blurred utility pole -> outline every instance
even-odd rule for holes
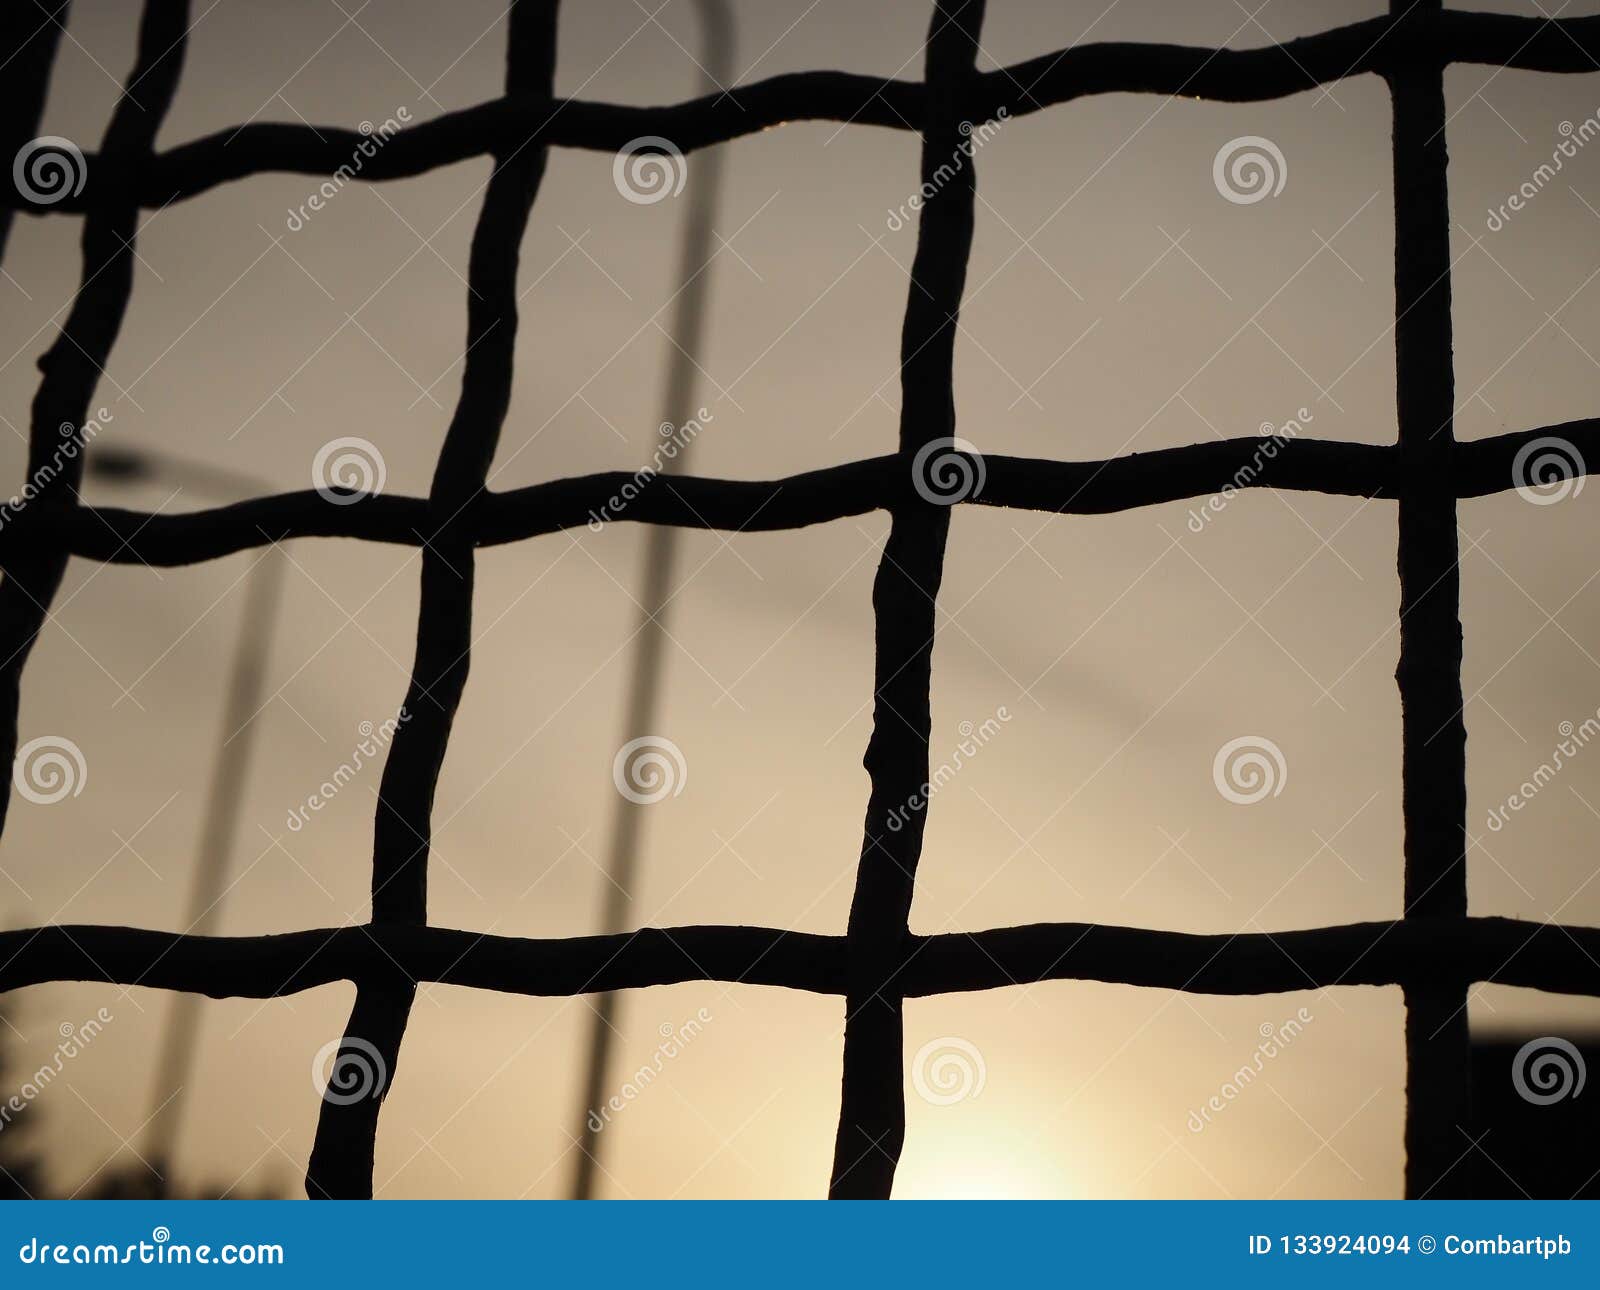
[[[266,667],[272,631],[277,616],[285,566],[283,553],[274,544],[257,557],[245,579],[244,605],[225,698],[219,744],[214,763],[183,929],[187,935],[212,935],[219,926],[254,742],[255,722],[266,686]],[[143,1156],[166,1194],[197,1050],[201,1017],[201,996],[175,991],[158,1061],[151,1111],[145,1130]],[[256,495],[272,491],[259,481],[228,471],[136,450],[100,446],[86,459],[90,476],[130,481],[169,480],[214,493]]]
[[[680,253],[679,287],[674,304],[663,420],[680,427],[693,416],[695,383],[703,341],[715,219],[720,197],[725,148],[716,145],[693,154],[688,192],[688,211]],[[673,525],[649,525],[639,599],[641,615],[622,737],[624,742],[650,734],[658,716],[666,639],[664,620],[680,536]],[[571,1193],[576,1200],[593,1198],[601,1136],[590,1127],[589,1113],[606,1101],[613,1039],[617,1032],[618,994],[609,991],[596,997],[577,1130],[578,1149]],[[642,842],[643,807],[618,793],[612,825],[601,932],[625,932]],[[718,94],[727,88],[733,76],[734,23],[729,0],[695,0],[702,36],[701,64],[703,93]],[[690,446],[687,441],[666,465],[667,470],[683,470]]]

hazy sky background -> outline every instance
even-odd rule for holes
[[[934,764],[1003,704],[1013,719],[933,803],[912,922],[918,932],[1068,919],[1226,933],[1395,917],[1402,901],[1393,504],[1256,491],[1190,533],[1187,502],[1094,519],[961,507],[954,516],[934,672]],[[1241,434],[1311,411],[1311,435],[1376,443],[1394,439],[1389,111],[1382,82],[1371,75],[1275,103],[1231,106],[1118,94],[1008,122],[979,152],[978,230],[957,352],[958,431],[986,452],[1087,459]],[[944,1108],[912,1094],[898,1195],[1383,1196],[1401,1192],[1402,1012],[1398,988],[1222,1000],[1092,984],[1056,983],[908,1004],[906,1048],[956,1035],[984,1056],[982,1095]],[[97,399],[115,414],[104,439],[247,472],[272,490],[306,488],[317,449],[344,434],[379,445],[393,494],[423,495],[460,381],[466,252],[489,164],[482,158],[401,183],[350,186],[295,233],[284,222],[315,187],[306,176],[261,175],[145,216],[133,306]],[[869,785],[859,761],[871,727],[871,578],[888,524],[881,513],[795,533],[686,536],[661,730],[688,758],[686,792],[649,810],[637,924],[735,922],[843,932]],[[915,232],[885,225],[918,183],[916,138],[902,131],[799,123],[731,144],[705,365],[694,472],[757,479],[883,453],[896,439],[898,337]],[[473,670],[438,796],[430,921],[513,936],[595,931],[643,530],[618,523],[482,553]],[[0,857],[8,919],[181,927],[248,556],[175,571],[75,562],[26,677],[22,735],[72,738],[90,766],[84,793],[49,807],[16,799]],[[1600,812],[1600,751],[1588,752],[1497,835],[1483,821],[1600,702],[1600,598],[1592,544],[1598,491],[1537,507],[1510,493],[1462,504],[1472,913],[1600,922],[1591,846]],[[1484,220],[1600,102],[1600,78],[1457,68],[1449,73],[1459,430],[1463,440],[1600,411],[1600,146],[1584,151],[1501,232]],[[295,543],[224,930],[241,936],[366,919],[376,767],[294,834],[285,819],[403,699],[417,608],[415,551],[310,539]],[[616,192],[609,155],[555,150],[524,246],[517,383],[491,486],[642,465],[655,444],[684,199],[634,206]],[[650,1059],[661,1030],[708,1008],[714,1021],[604,1133],[606,1195],[818,1195],[825,1189],[837,1110],[842,1000],[695,983],[628,996],[620,1068]],[[382,121],[404,106],[418,120],[498,96],[505,39],[499,1],[220,0],[199,13],[163,147],[248,120]],[[384,1196],[557,1196],[567,1187],[588,1005],[427,986],[419,998],[380,1129],[376,1183]],[[344,1025],[353,991],[341,983],[281,1001],[212,1003],[179,1162],[186,1176],[298,1186],[319,1109],[310,1060]],[[164,993],[50,985],[12,999],[24,1067],[50,1056],[61,1020],[116,1017],[38,1105],[60,1182],[118,1158],[148,1116]],[[1138,39],[1253,47],[1380,13],[1375,3],[1073,3],[990,0],[983,68],[1084,41]],[[738,2],[740,80],[815,67],[918,78],[927,3]],[[695,24],[687,1],[565,5],[557,91],[596,100],[666,103],[695,94]],[[78,219],[19,219],[0,285],[4,469],[20,485],[34,366],[78,281]],[[95,149],[131,58],[137,5],[77,0],[42,128]],[[1224,801],[1211,782],[1217,748],[1241,734],[1271,738],[1288,762],[1282,793],[1250,808]],[[1270,137],[1288,162],[1283,193],[1250,206],[1223,201],[1211,179],[1216,150],[1241,134]],[[1473,995],[1476,1027],[1558,1026],[1596,1019],[1594,1002],[1491,988]],[[1185,1121],[1299,1007],[1316,1019],[1203,1134]],[[157,483],[90,486],[90,501],[181,511],[216,499]]]

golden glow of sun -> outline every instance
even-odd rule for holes
[[[897,1199],[1021,1199],[1076,1198],[1087,1192],[1060,1162],[1042,1156],[1021,1159],[1011,1143],[999,1144],[992,1135],[944,1132],[918,1139],[909,1137],[892,1192]]]

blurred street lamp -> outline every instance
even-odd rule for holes
[[[254,743],[255,717],[262,703],[270,639],[278,612],[286,560],[275,544],[258,556],[246,577],[240,629],[227,684],[220,740],[212,772],[183,930],[186,935],[210,935],[218,928],[237,839],[239,816]],[[158,1060],[151,1115],[146,1125],[143,1158],[166,1192],[197,1050],[202,1000],[194,993],[176,992]],[[272,490],[258,478],[139,449],[98,445],[85,461],[89,477],[125,483],[168,482],[221,496],[257,496]]]

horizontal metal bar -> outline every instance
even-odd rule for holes
[[[250,175],[278,171],[376,182],[403,178],[535,140],[554,146],[613,152],[646,135],[665,137],[684,153],[796,121],[830,121],[910,130],[923,117],[921,83],[828,71],[785,74],[674,105],[640,106],[506,96],[401,129],[380,141],[354,130],[297,123],[252,123],[194,140],[158,154],[138,177],[140,203],[157,208]],[[1600,69],[1600,17],[1549,20],[1498,14],[1451,11],[1412,20],[1409,41],[1391,41],[1396,19],[1386,15],[1267,47],[1238,50],[1146,43],[1107,42],[1076,46],[977,76],[969,93],[972,122],[1030,113],[1090,95],[1119,92],[1164,94],[1217,101],[1258,101],[1284,97],[1362,74],[1388,71],[1421,46],[1432,60],[1559,73],[1587,73]],[[84,190],[47,207],[32,206],[10,185],[0,191],[0,202],[35,214],[70,213],[107,199],[104,171],[90,155]]]
[[[692,926],[563,939],[525,939],[435,927],[369,924],[255,937],[204,937],[114,926],[60,925],[0,933],[0,992],[54,981],[94,981],[191,992],[216,997],[278,997],[343,980],[380,985],[426,981],[549,998],[709,979],[841,995],[846,990],[844,937],[740,926]],[[1219,995],[1270,994],[1339,986],[1490,982],[1576,995],[1600,996],[1600,929],[1499,918],[1470,917],[1384,921],[1267,933],[1206,935],[1079,923],[1051,923],[929,936],[907,935],[891,982],[894,989],[913,998],[1053,980],[1082,980]]]
[[[891,507],[913,493],[915,460],[889,454],[774,480],[740,481],[676,475],[643,476],[619,471],[577,476],[478,497],[467,525],[480,546],[504,544],[593,523],[627,521],[729,531],[773,531],[793,529]],[[997,456],[982,457],[982,486],[962,503],[1062,514],[1104,514],[1251,487],[1388,499],[1393,497],[1400,460],[1395,446],[1297,438],[1243,437],[1083,462]],[[195,563],[293,538],[341,537],[412,546],[433,541],[437,532],[425,499],[380,495],[337,505],[312,489],[175,515],[114,508],[20,508],[16,520],[0,529],[0,563],[41,543],[64,543],[74,555],[106,562],[168,567]],[[1587,419],[1458,444],[1453,465],[1456,497],[1478,497],[1537,481],[1516,470],[1519,452],[1542,439],[1560,440],[1553,457],[1575,476],[1587,473],[1587,460],[1600,461],[1600,419]]]

